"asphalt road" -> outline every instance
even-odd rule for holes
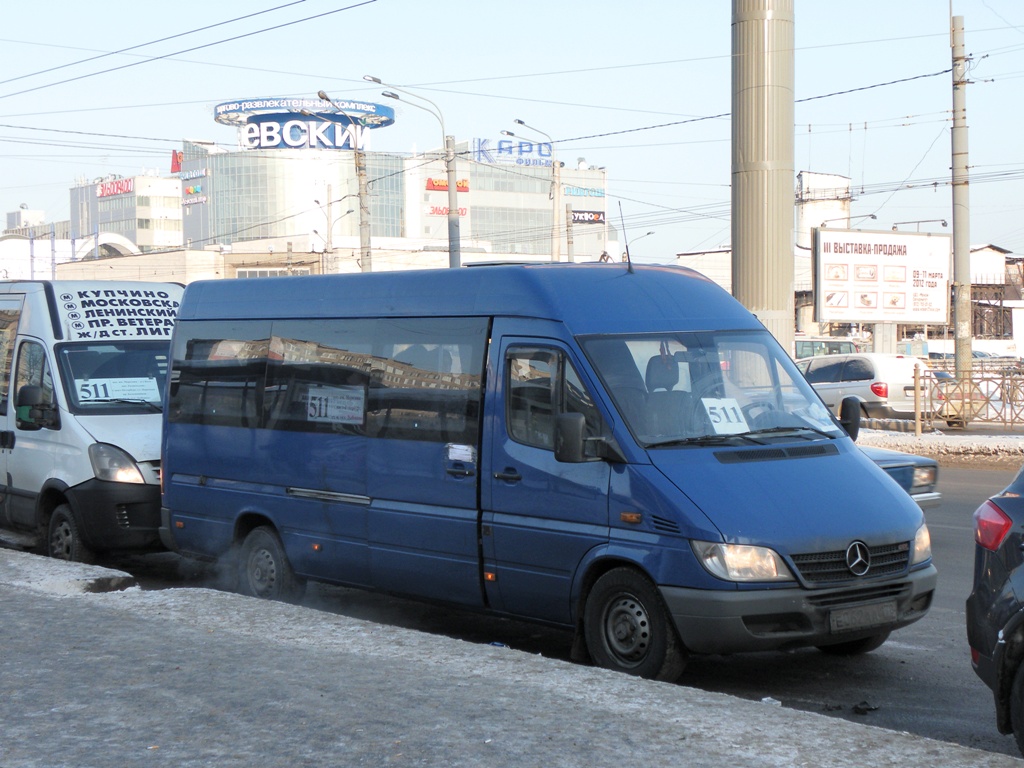
[[[964,626],[964,602],[971,589],[973,554],[972,513],[984,499],[1009,484],[1015,471],[977,467],[942,467],[940,478],[943,504],[927,513],[939,578],[937,597],[927,618],[894,634],[880,650],[855,658],[831,657],[812,649],[781,653],[692,658],[679,684],[754,700],[773,699],[788,707],[1020,757],[1012,738],[1000,735],[995,728],[991,694],[971,670]],[[486,644],[496,643],[554,658],[569,659],[570,634],[530,624],[488,617],[356,590],[311,583],[303,605],[349,616]],[[148,589],[216,584],[212,571],[169,555],[123,560],[115,566],[134,573]]]

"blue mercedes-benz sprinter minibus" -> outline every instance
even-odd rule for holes
[[[187,287],[175,326],[163,437],[163,540],[182,554],[228,562],[244,594],[295,600],[309,579],[372,589],[576,629],[579,649],[600,665],[659,680],[678,677],[688,655],[814,646],[835,654],[868,652],[928,611],[937,579],[922,511],[896,483],[860,452],[763,325],[726,292],[698,273],[683,268],[610,264],[544,264],[426,271],[196,282]]]

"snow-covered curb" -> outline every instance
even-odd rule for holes
[[[936,430],[923,434],[919,437],[912,433],[861,429],[857,441],[859,445],[890,449],[938,458],[944,457],[961,459],[974,458],[1021,464],[1024,460],[1024,435],[1013,434],[963,435],[950,434]]]

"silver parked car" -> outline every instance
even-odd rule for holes
[[[854,396],[860,402],[862,414],[870,418],[883,419],[914,419],[914,405],[915,367],[921,367],[922,395],[922,408],[927,403],[928,384],[926,365],[917,358],[894,354],[872,353],[855,353],[812,357],[797,362],[798,367],[831,411],[838,416],[843,398]]]

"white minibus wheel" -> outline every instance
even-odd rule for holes
[[[50,557],[74,562],[91,563],[94,558],[92,551],[83,543],[79,526],[69,505],[65,503],[55,508],[51,516],[48,527],[47,546],[47,552]]]

